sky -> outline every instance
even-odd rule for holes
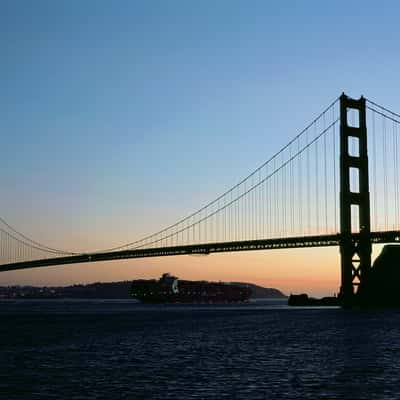
[[[49,246],[80,251],[110,247],[135,240],[166,226],[201,207],[235,184],[282,147],[343,91],[357,99],[362,94],[394,110],[400,110],[397,76],[400,67],[398,19],[400,5],[393,0],[382,3],[363,1],[201,1],[12,1],[2,0],[0,4],[0,147],[0,215],[18,230]],[[339,288],[339,251],[335,248],[323,249],[278,250],[193,257],[189,256],[86,264],[0,273],[0,284],[31,284],[50,285],[156,277],[167,271],[185,279],[243,280],[281,289],[286,293],[308,292],[313,295],[331,295]]]

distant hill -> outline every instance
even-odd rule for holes
[[[288,297],[279,290],[275,288],[267,288],[257,285],[250,283],[236,282],[232,282],[233,284],[244,285],[248,285],[251,289],[252,291],[251,298],[286,298]]]
[[[16,286],[0,287],[0,298],[75,298],[120,299],[126,299],[130,298],[129,293],[132,281],[122,281],[118,282],[94,283],[85,285],[81,284],[63,287],[46,287],[24,286]],[[251,298],[287,298],[284,294],[278,290],[273,288],[265,288],[251,283],[235,282],[231,282],[240,285],[248,285],[252,290]]]

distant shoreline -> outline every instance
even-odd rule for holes
[[[0,299],[78,299],[108,299],[123,300],[132,299],[129,294],[130,288],[133,281],[121,281],[119,282],[94,283],[85,285],[81,284],[66,286],[21,286],[17,285],[13,286],[0,286]],[[267,288],[254,284],[242,282],[231,282],[232,284],[243,285],[248,285],[252,291],[251,299],[287,299],[288,297],[279,290],[274,288]]]

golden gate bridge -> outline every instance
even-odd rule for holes
[[[343,93],[327,107],[286,145],[240,182],[195,212],[159,231],[135,241],[111,248],[84,252],[74,252],[47,246],[14,229],[12,225],[0,217],[0,271],[69,264],[133,258],[289,248],[333,246],[339,246],[341,255],[341,295],[349,304],[371,266],[372,244],[400,242],[400,179],[399,175],[400,115],[366,98],[352,99]]]

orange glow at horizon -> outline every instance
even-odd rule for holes
[[[158,278],[163,272],[169,272],[183,279],[195,280],[238,281],[250,282],[266,287],[275,287],[286,294],[303,292],[316,296],[326,296],[337,292],[340,285],[340,260],[338,248],[319,248],[242,252],[219,254],[213,254],[206,256],[184,256],[153,258],[93,263],[78,264],[66,266],[48,267],[27,270],[3,272],[0,276],[0,285],[24,284],[39,285],[64,285],[102,281],[110,281],[131,280],[141,278]]]

